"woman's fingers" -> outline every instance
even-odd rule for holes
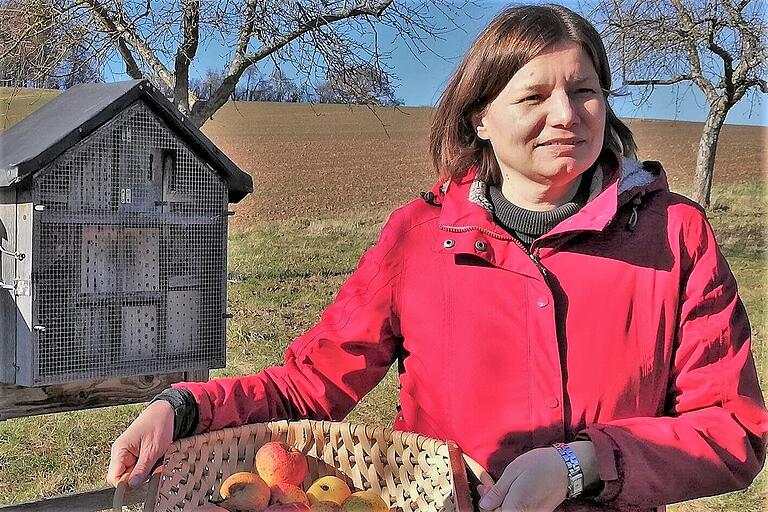
[[[146,480],[154,464],[171,444],[173,433],[173,407],[166,401],[157,401],[149,405],[117,439],[112,446],[110,461],[107,473],[107,480],[111,485],[115,486],[125,474],[130,474],[128,485],[134,489]]]
[[[146,481],[151,470],[154,464],[159,458],[161,454],[157,449],[148,447],[142,447],[139,458],[131,472],[128,482],[129,487],[136,488]]]
[[[479,504],[482,510],[492,510],[500,507],[502,512],[517,512],[534,510],[538,512],[553,512],[565,498],[567,493],[567,470],[559,454],[552,447],[544,447],[531,450],[519,456],[506,467],[498,482],[490,488],[486,487],[487,491],[483,496]]]
[[[496,483],[492,486],[482,486],[485,491],[479,503],[480,508],[487,510],[493,510],[502,506],[510,488],[519,473],[511,463],[504,471],[502,475]]]
[[[111,454],[107,474],[107,482],[112,486],[116,487],[120,480],[136,463],[137,457],[124,446],[122,441],[119,437],[114,443],[111,450]]]

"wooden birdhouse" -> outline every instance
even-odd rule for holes
[[[73,381],[224,367],[225,359],[228,202],[237,202],[253,189],[251,180],[147,81],[133,81],[109,84],[86,84],[70,89],[0,135],[0,287],[0,382],[27,387]]]

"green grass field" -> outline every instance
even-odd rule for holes
[[[12,126],[54,98],[62,92],[58,90],[42,89],[22,89],[10,87],[0,87],[0,132]]]
[[[259,224],[231,233],[229,267],[232,279],[229,285],[229,303],[234,316],[228,327],[228,367],[211,372],[214,376],[247,374],[279,362],[289,341],[315,322],[324,306],[331,301],[339,285],[354,267],[362,251],[373,243],[387,212],[369,209],[351,218],[297,219]],[[103,486],[111,442],[143,408],[137,405],[19,419],[0,422],[0,504],[14,503]],[[762,183],[718,186],[710,216],[724,250],[741,284],[740,289],[749,310],[754,332],[754,351],[764,389],[768,383],[768,359],[766,289],[767,270],[765,225],[766,197]],[[755,484],[747,491],[671,506],[674,512],[732,511],[761,512],[768,509],[768,472],[764,471]],[[392,371],[352,413],[348,420],[378,425],[390,425],[396,392],[396,375]]]

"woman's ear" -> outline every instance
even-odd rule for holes
[[[484,116],[482,111],[477,111],[479,112],[474,112],[471,116],[471,120],[473,128],[475,132],[480,139],[487,140],[489,139],[486,129],[483,123]]]

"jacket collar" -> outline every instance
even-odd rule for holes
[[[598,167],[593,175],[589,198],[587,204],[571,217],[557,226],[545,236],[549,236],[565,232],[586,230],[601,231],[614,219],[618,210],[626,203],[633,201],[639,204],[638,200],[651,191],[668,189],[665,173],[659,162],[642,162],[621,158],[616,165],[609,168]],[[439,183],[433,187],[432,192],[442,206],[439,225],[442,230],[459,232],[477,230],[495,238],[504,239],[513,239],[510,235],[493,220],[492,206],[487,198],[487,183],[476,178],[477,168],[471,168],[463,176]]]

